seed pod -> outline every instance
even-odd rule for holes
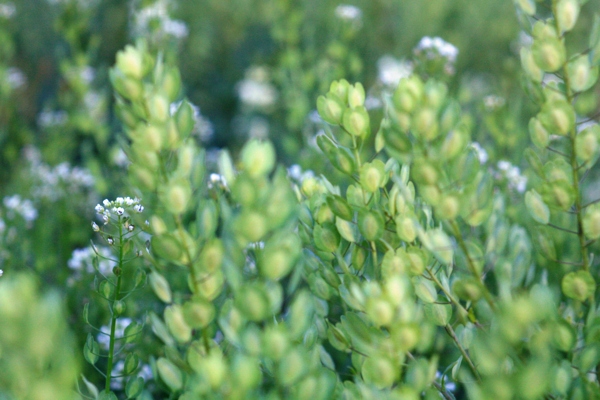
[[[296,262],[301,252],[301,243],[297,236],[293,235],[289,235],[279,240],[271,240],[266,244],[259,261],[259,268],[261,275],[273,280],[279,280],[288,274]]]
[[[570,272],[563,277],[561,284],[562,292],[568,297],[583,302],[595,293],[596,288],[596,284],[594,279],[588,271],[581,270],[576,272]]]
[[[535,60],[531,49],[525,47],[521,47],[520,54],[521,64],[523,69],[531,80],[538,83],[542,82],[544,76],[544,72],[538,65]]]
[[[178,179],[170,182],[165,190],[162,192],[160,197],[161,201],[167,210],[169,210],[172,214],[179,215],[186,211],[192,195],[191,186],[189,182],[183,179]]]
[[[286,329],[282,326],[270,326],[265,329],[262,339],[263,354],[275,361],[279,361],[286,353],[291,343]]]
[[[447,234],[441,229],[434,229],[427,231],[426,235],[427,237],[427,241],[423,243],[426,244],[437,260],[444,265],[448,265],[452,263],[453,255],[453,246]]]
[[[321,225],[319,224],[314,226],[313,233],[313,238],[316,246],[320,249],[327,252],[334,252],[337,248],[340,242],[340,237],[338,232],[336,228],[331,224],[327,224]]]
[[[575,344],[576,334],[575,329],[566,321],[561,319],[553,326],[552,333],[553,333],[552,337],[554,345],[561,351],[567,352],[571,350]]]
[[[262,379],[262,373],[259,360],[253,357],[249,357],[241,354],[237,354],[232,363],[231,371],[233,375],[232,378],[236,385],[245,389],[250,389],[259,385]]]
[[[128,381],[125,390],[125,392],[128,398],[136,398],[142,393],[144,386],[144,379],[141,377],[131,377]]]
[[[368,114],[365,108],[362,105],[361,107],[349,108],[344,111],[342,119],[344,128],[348,131],[351,135],[364,138],[370,133],[370,119]]]
[[[147,106],[149,111],[150,119],[157,122],[161,124],[166,122],[170,115],[170,107],[168,99],[164,96],[159,94],[155,94],[149,98],[147,102]]]
[[[583,229],[586,236],[590,239],[594,240],[600,238],[600,205],[596,204],[587,208],[583,221]]]
[[[362,365],[361,372],[362,376],[366,383],[372,384],[380,390],[392,386],[396,379],[398,374],[397,368],[394,365],[387,357],[367,357]]]
[[[173,391],[177,391],[181,389],[183,385],[183,380],[181,371],[170,361],[167,359],[162,357],[157,360],[156,364],[159,375],[163,382]]]
[[[387,180],[387,176],[385,172],[385,164],[380,160],[377,159],[372,162],[363,164],[363,165],[360,171],[360,181],[361,185],[366,191],[371,193],[375,191],[384,186]]]
[[[432,141],[438,136],[440,132],[439,125],[437,119],[437,114],[436,110],[429,108],[422,108],[416,112],[412,120],[413,133],[417,136],[427,141]]]
[[[154,271],[150,273],[149,279],[150,285],[154,292],[161,301],[168,304],[172,302],[172,296],[170,286],[167,280],[161,275]]]
[[[338,217],[343,219],[347,221],[352,221],[354,214],[353,210],[348,203],[343,197],[336,195],[327,195],[327,204],[332,212]]]
[[[108,280],[104,280],[99,284],[98,288],[98,292],[105,298],[108,299],[112,299],[114,295],[114,285],[110,282]]]
[[[564,44],[557,38],[545,38],[543,39],[535,37],[532,47],[532,54],[536,64],[545,72],[555,72],[563,66],[566,60],[566,52]]]
[[[533,219],[542,224],[547,225],[549,221],[550,216],[550,212],[548,206],[544,202],[541,197],[536,191],[532,189],[527,192],[525,196],[525,200],[526,206],[529,212]]]
[[[350,86],[351,86],[347,80],[343,79],[337,81],[333,81],[330,86],[329,92],[333,93],[334,94],[340,99],[347,99],[348,97],[348,93]]]
[[[600,125],[594,125],[587,128],[578,134],[575,141],[575,145],[576,153],[578,158],[584,161],[590,161],[596,158],[600,149]]]
[[[221,292],[223,290],[224,278],[223,272],[220,269],[214,272],[206,275],[197,276],[197,281],[195,286],[191,279],[191,275],[188,275],[188,283],[192,291],[201,296],[209,301],[214,300]]]
[[[122,315],[124,312],[126,308],[125,302],[121,300],[120,300],[113,302],[113,307],[112,309],[114,313],[117,317]]]
[[[358,242],[359,238],[358,233],[356,230],[356,225],[351,222],[342,219],[336,216],[336,221],[335,225],[342,238],[352,243]]]
[[[179,240],[173,235],[168,233],[157,235],[158,236],[153,236],[151,240],[151,247],[154,253],[158,256],[167,260],[179,260],[183,253]]]
[[[588,54],[578,56],[567,64],[567,73],[569,76],[569,81],[572,89],[578,92],[587,90],[596,82],[598,75],[597,68],[592,69]]]
[[[407,272],[410,267],[410,260],[406,252],[402,247],[395,252],[390,249],[384,256],[381,267],[382,269],[382,274],[385,279],[388,279],[395,276],[399,276],[403,275]]]
[[[392,323],[394,316],[394,309],[391,304],[384,299],[380,298],[368,297],[365,307],[365,311],[373,323],[377,326],[388,326]]]
[[[166,307],[164,313],[164,319],[167,326],[169,330],[173,336],[178,342],[183,343],[187,343],[191,338],[191,328],[187,324],[184,318],[183,312],[181,306],[177,305],[173,305]]]
[[[144,128],[141,134],[140,140],[138,140],[134,143],[141,145],[151,151],[155,152],[159,152],[163,147],[165,140],[165,134],[164,129],[155,125],[151,124]]]
[[[117,93],[125,99],[135,102],[141,100],[143,96],[144,91],[143,86],[141,81],[125,75],[121,70],[117,69],[111,69],[109,72],[109,77],[112,85]]]
[[[132,353],[128,353],[126,357],[124,363],[124,369],[123,371],[125,375],[129,375],[135,372],[137,369],[139,365],[139,358],[136,354]]]
[[[549,134],[542,124],[538,119],[534,117],[535,118],[531,118],[528,126],[529,128],[530,137],[535,146],[541,149],[545,149],[549,143]]]
[[[533,0],[515,0],[515,2],[523,12],[530,16],[531,16],[535,15],[536,7],[535,1]]]
[[[215,316],[215,309],[212,303],[200,298],[196,298],[186,302],[182,308],[183,317],[186,324],[195,329],[199,329],[204,328],[212,322]]]
[[[202,369],[203,375],[206,379],[213,390],[221,386],[227,374],[228,370],[226,361],[221,353],[216,351],[212,351],[203,361]]]
[[[475,279],[477,278],[470,277],[454,281],[452,287],[452,291],[461,299],[467,301],[471,301],[475,302],[481,298],[483,294],[480,283]]]
[[[307,361],[304,353],[301,348],[295,348],[288,352],[279,364],[277,370],[277,374],[278,382],[284,386],[290,386],[300,379],[305,373],[307,366]]]
[[[428,321],[438,326],[446,326],[449,322],[451,318],[452,314],[452,306],[449,304],[437,304],[433,303],[431,304],[425,304],[424,309],[425,316]]]
[[[407,248],[406,254],[409,262],[409,267],[407,272],[413,276],[417,276],[421,275],[424,271],[427,264],[428,258],[424,250],[417,247],[411,246]]]
[[[234,223],[234,228],[237,234],[249,242],[257,242],[268,232],[268,223],[263,215],[255,211],[251,211],[247,210],[242,212],[236,219]]]
[[[87,338],[85,343],[83,352],[85,360],[92,365],[95,365],[99,358],[100,351],[98,343],[96,342],[91,334],[88,334]]]
[[[248,284],[240,289],[236,296],[236,306],[246,318],[252,321],[260,321],[267,317],[269,312],[269,304],[268,295],[256,285],[252,285]]]
[[[360,232],[367,241],[374,241],[379,239],[382,235],[385,228],[385,222],[381,213],[373,210],[364,210],[358,213],[358,226]]]
[[[456,196],[452,195],[443,195],[439,202],[435,208],[436,214],[440,219],[445,220],[452,220],[456,218],[460,210],[460,205],[459,200]]]
[[[139,80],[143,77],[144,73],[144,65],[143,54],[137,49],[131,45],[127,45],[124,50],[118,51],[116,58],[116,66],[122,73],[135,79]]]
[[[138,340],[140,336],[143,328],[143,326],[136,322],[132,322],[125,328],[123,337],[125,341],[125,343],[133,343]]]
[[[335,94],[330,93],[325,96],[319,96],[317,100],[317,109],[319,114],[324,121],[333,125],[340,125],[342,121],[342,116],[346,107],[341,99]]]
[[[434,303],[437,299],[437,291],[434,285],[431,281],[425,279],[419,276],[414,276],[411,281],[416,294],[419,299],[426,303]]]
[[[578,0],[558,0],[556,4],[556,16],[558,24],[560,30],[564,32],[569,31],[574,27],[578,17],[580,9],[580,5]]]
[[[275,150],[273,144],[269,141],[260,141],[256,139],[249,140],[241,151],[241,159],[244,170],[253,178],[256,178],[264,176],[272,172],[275,165]]]
[[[359,81],[354,85],[348,87],[348,97],[347,99],[349,107],[352,108],[360,107],[364,106],[365,98],[365,90],[363,86]]]
[[[575,125],[575,113],[571,104],[563,100],[556,100],[552,101],[546,102],[542,108],[542,111],[538,114],[538,118],[544,127],[550,132],[560,135],[567,135]]]

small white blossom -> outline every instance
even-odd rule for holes
[[[7,70],[7,80],[10,86],[13,90],[23,86],[25,85],[27,80],[25,75],[20,69],[13,67],[12,67]]]
[[[101,229],[100,228],[97,224],[96,222],[92,222],[92,227],[93,231],[97,232]]]
[[[166,19],[162,21],[162,28],[164,32],[177,38],[184,38],[188,36],[189,32],[187,25],[182,21],[178,20]]]
[[[240,100],[245,104],[252,107],[263,108],[268,108],[275,104],[278,96],[275,87],[268,81],[269,79],[267,71],[264,67],[255,66],[250,68],[246,73],[245,79],[239,82],[236,87]]]
[[[221,188],[227,188],[227,183],[225,177],[219,174],[215,173],[211,173],[209,176],[208,187],[211,189],[217,186]]]
[[[144,208],[142,205],[138,204],[137,204],[135,205],[134,205],[133,209],[138,213],[139,213],[143,212]]]
[[[38,211],[34,206],[31,200],[27,199],[23,199],[18,195],[11,195],[13,196],[8,196],[3,199],[4,206],[9,210],[14,212],[18,214],[28,223],[32,223],[38,216]]]
[[[359,22],[362,17],[362,10],[356,6],[344,4],[336,6],[335,12],[335,16],[340,19],[346,21]]]
[[[509,188],[513,189],[520,193],[524,193],[526,189],[527,185],[527,177],[522,175],[519,167],[513,165],[509,162],[505,160],[502,160],[497,163],[497,168],[498,170],[495,174],[495,178],[500,180],[502,179],[506,179]]]
[[[487,161],[489,157],[487,151],[478,143],[477,142],[473,142],[470,146],[472,148],[476,151],[478,157],[480,162],[480,164],[485,164]]]
[[[97,257],[96,253],[92,247],[88,247],[74,250],[70,258],[67,263],[68,267],[79,274],[84,273],[93,274],[95,271],[93,264],[93,260]],[[112,269],[112,261],[113,255],[110,249],[106,247],[96,247],[99,256],[98,269],[101,274],[106,275],[110,273]]]
[[[68,118],[67,112],[63,110],[55,111],[51,111],[45,110],[47,111],[42,111],[39,115],[37,119],[38,125],[43,128],[48,128],[63,125],[65,124]]]
[[[389,55],[385,55],[379,59],[377,63],[378,69],[378,78],[384,85],[392,87],[397,86],[400,80],[410,76],[413,70],[413,66],[412,63],[404,60],[399,60]]]
[[[2,17],[8,19],[12,18],[16,11],[16,6],[12,3],[2,3],[4,4],[0,4],[0,17]]]
[[[113,245],[114,244],[114,240],[113,238],[109,236],[107,239],[107,241],[109,245]]]
[[[108,207],[112,204],[111,203],[108,199],[104,199],[103,202],[104,207]]]
[[[115,210],[115,211],[117,215],[122,216],[124,214],[125,210],[121,207],[117,207]]]
[[[422,38],[414,50],[414,53],[418,55],[424,54],[427,59],[435,59],[439,57],[446,59],[446,63],[444,67],[445,72],[449,74],[454,74],[454,64],[458,55],[459,51],[454,45],[445,41],[439,37],[434,37],[432,38],[427,36]]]
[[[95,211],[99,214],[102,214],[105,210],[103,206],[99,204],[98,203],[95,207]]]
[[[0,269],[0,278],[3,274],[3,271],[4,270]]]

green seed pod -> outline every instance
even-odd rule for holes
[[[193,166],[194,160],[196,156],[196,147],[190,144],[186,144],[179,149],[178,156],[178,164],[177,169],[179,173],[183,176],[189,176]]]
[[[542,108],[542,111],[538,114],[538,118],[544,127],[550,132],[560,135],[567,135],[575,125],[575,118],[576,118],[574,110],[571,104],[563,100],[553,100],[555,101],[546,102]]]
[[[423,159],[419,159],[421,160],[416,160],[411,170],[413,179],[417,183],[422,183],[426,185],[436,185],[439,177],[437,169],[431,164],[427,161]]]
[[[394,318],[394,308],[389,302],[382,298],[368,297],[366,302],[365,309],[366,313],[374,324],[379,327],[382,326],[389,326],[392,322]]]
[[[92,365],[95,365],[99,358],[100,351],[98,343],[96,342],[91,334],[88,334],[84,347],[83,354],[86,361]]]
[[[260,141],[256,139],[252,139],[246,143],[241,152],[241,160],[244,170],[253,178],[257,178],[265,176],[272,172],[275,165],[275,150],[273,144],[269,141]]]
[[[183,317],[186,324],[195,329],[202,329],[209,325],[215,318],[215,306],[210,302],[200,298],[196,298],[184,303],[182,309]]]
[[[585,234],[588,238],[594,240],[600,238],[600,205],[595,204],[587,208],[583,221],[583,229]]]
[[[208,272],[213,272],[221,268],[224,256],[224,247],[222,242],[220,239],[214,238],[206,243],[200,253],[198,260],[198,265],[201,270]]]
[[[575,145],[576,153],[578,158],[584,161],[589,161],[596,158],[600,149],[600,125],[594,125],[587,128],[578,134],[575,141]]]
[[[578,92],[587,90],[596,82],[598,74],[596,70],[594,75],[587,53],[579,56],[572,60],[567,65],[567,73],[569,76],[569,81],[572,89]]]
[[[141,80],[144,74],[144,63],[143,54],[137,49],[131,45],[127,45],[124,50],[118,51],[116,58],[116,67],[124,74],[138,80]]]
[[[450,131],[447,135],[443,143],[440,151],[442,159],[446,161],[452,160],[456,157],[466,148],[469,137],[468,130],[463,126],[461,125],[456,128]]]
[[[307,367],[307,361],[304,353],[302,349],[298,347],[288,352],[279,364],[277,370],[277,374],[278,382],[284,386],[290,386],[296,382],[305,374]]]
[[[413,75],[408,78],[400,80],[399,84],[393,95],[393,101],[396,109],[410,114],[420,102],[424,92],[424,86],[422,80],[417,75]]]
[[[240,289],[236,296],[236,306],[246,318],[252,321],[260,321],[266,318],[269,313],[269,300],[267,295],[259,286],[248,284]]]
[[[316,246],[320,249],[327,252],[335,252],[340,242],[340,236],[337,230],[333,224],[329,224],[319,225],[320,224],[314,226],[313,233],[313,238]]]
[[[156,176],[154,172],[146,168],[142,167],[138,165],[131,164],[128,169],[130,178],[135,185],[146,190],[154,191],[156,187]]]
[[[529,212],[533,219],[542,224],[547,225],[549,221],[550,217],[550,212],[548,206],[544,202],[541,197],[536,191],[532,189],[527,192],[525,196],[525,200],[526,206]]]
[[[347,221],[352,221],[354,214],[354,212],[348,203],[343,197],[336,195],[327,195],[327,204],[335,216]]]
[[[177,305],[172,305],[167,307],[164,312],[164,319],[168,329],[176,340],[181,343],[187,343],[191,338],[191,329],[185,321],[183,313],[181,306]]]
[[[336,221],[335,225],[342,238],[352,243],[358,242],[359,238],[357,230],[356,225],[351,222],[342,219],[336,216]]]
[[[369,115],[363,105],[362,107],[349,108],[344,111],[342,119],[344,128],[348,131],[351,135],[364,138],[368,136],[370,132],[370,120]]]
[[[376,388],[381,389],[387,388],[393,385],[398,375],[398,370],[388,358],[382,357],[367,357],[362,365],[361,372],[362,376],[366,383],[373,384]]]
[[[399,159],[410,158],[412,148],[412,144],[406,133],[397,127],[393,126],[389,121],[385,120],[381,123],[380,131],[385,143],[385,149],[391,154]]]
[[[433,303],[431,304],[425,304],[424,309],[425,316],[428,321],[438,326],[446,326],[449,322],[451,318],[452,314],[452,306],[449,304],[437,304]]]
[[[234,228],[237,234],[249,242],[257,242],[268,232],[268,223],[263,215],[255,211],[244,210],[237,218],[234,223]]]
[[[363,86],[359,81],[354,85],[348,87],[348,95],[347,99],[349,107],[352,108],[360,107],[364,106],[365,98],[365,90]]]
[[[181,86],[181,76],[178,67],[172,67],[165,70],[163,75],[161,85],[162,90],[166,95],[169,101],[172,102],[176,100],[179,94]]]
[[[155,151],[150,151],[143,146],[134,146],[130,149],[132,150],[132,154],[133,162],[138,164],[142,167],[151,170],[155,170],[159,167],[160,161],[158,155]]]
[[[136,354],[132,353],[128,353],[126,357],[124,363],[124,369],[123,371],[125,375],[129,375],[135,372],[137,369],[139,365],[139,358]]]
[[[179,260],[183,254],[181,246],[179,241],[171,234],[166,233],[158,236],[153,236],[151,240],[151,246],[154,253],[158,256],[167,260]]]
[[[132,322],[125,328],[123,337],[125,341],[125,343],[134,343],[140,338],[143,327],[142,325],[136,322]]]
[[[319,114],[324,121],[333,125],[340,125],[342,121],[342,116],[346,108],[342,100],[335,94],[330,93],[325,96],[319,96],[317,100],[317,109]]]
[[[535,1],[533,0],[515,0],[515,4],[525,13],[530,16],[531,16],[535,15],[536,7]]]
[[[143,86],[141,81],[125,75],[121,70],[117,69],[111,69],[109,72],[109,77],[112,85],[117,93],[125,99],[135,102],[141,100],[143,96],[144,91]]]
[[[211,351],[208,355],[203,361],[202,366],[202,374],[207,381],[210,386],[213,390],[219,388],[224,381],[228,372],[228,367],[226,361],[223,356],[221,352],[217,351]]]
[[[441,229],[434,229],[427,231],[426,235],[427,237],[426,243],[428,248],[433,254],[438,261],[444,265],[448,265],[452,263],[453,255],[453,246],[447,234]]]
[[[570,272],[563,277],[561,284],[562,292],[568,297],[583,302],[595,293],[596,288],[596,284],[594,279],[588,271],[581,270],[576,272]]]
[[[406,254],[409,261],[409,267],[407,272],[412,275],[417,276],[421,275],[424,271],[427,264],[428,258],[424,250],[417,247],[411,246],[407,248]]]
[[[434,303],[437,299],[437,291],[434,285],[431,281],[425,279],[419,276],[416,276],[411,279],[416,295],[420,299],[425,303]]]
[[[411,243],[414,242],[417,236],[417,228],[415,223],[414,216],[410,215],[403,215],[396,218],[396,232],[399,238],[407,243]]]
[[[151,120],[161,124],[165,123],[170,116],[170,107],[168,99],[164,96],[159,94],[155,94],[147,100],[147,105],[149,113]]]
[[[429,108],[422,108],[416,112],[412,120],[413,133],[417,136],[427,141],[431,141],[435,139],[439,135],[440,131],[439,126],[437,119],[437,113],[435,109]]]
[[[102,296],[107,299],[112,299],[114,296],[114,285],[110,282],[108,280],[104,280],[99,284],[98,289],[98,293]]]
[[[258,386],[262,380],[262,373],[259,360],[253,357],[250,357],[237,353],[232,363],[231,371],[233,375],[232,377],[235,385],[247,390]]]
[[[359,271],[364,267],[367,256],[367,251],[361,247],[357,246],[354,246],[352,250],[352,267],[358,271]]]
[[[126,308],[126,307],[125,303],[121,300],[118,300],[113,303],[112,309],[114,313],[117,317],[122,315],[124,312]]]
[[[557,349],[561,351],[567,352],[571,350],[575,343],[576,337],[576,333],[574,327],[566,321],[561,319],[553,326],[552,333],[552,338],[553,342]]]
[[[172,297],[170,286],[167,280],[161,275],[154,271],[150,273],[149,279],[150,285],[152,289],[159,299],[165,303],[171,303]]]
[[[145,147],[150,151],[159,152],[163,148],[165,140],[165,134],[164,129],[152,124],[145,127],[142,132],[140,140],[135,142]]]
[[[178,179],[170,182],[166,188],[161,193],[160,199],[166,209],[175,215],[180,215],[186,211],[192,196],[192,192],[190,183],[183,179]]]
[[[192,131],[195,125],[194,110],[191,104],[187,100],[183,100],[177,109],[174,118],[177,130],[183,139],[188,137]]]
[[[563,210],[568,210],[573,204],[575,200],[575,193],[572,186],[565,180],[561,180],[550,183],[543,186],[543,197],[546,202],[553,202],[557,206]]]
[[[574,27],[578,17],[580,9],[580,5],[578,0],[558,0],[556,3],[556,16],[559,27],[562,32],[570,31]]]
[[[162,357],[157,360],[156,364],[159,376],[166,385],[173,391],[177,391],[181,389],[183,385],[183,379],[181,371],[170,361],[167,359]]]
[[[192,291],[195,291],[197,286],[198,290],[197,294],[210,301],[214,300],[221,292],[223,290],[224,278],[223,274],[221,270],[214,271],[216,272],[205,275],[197,277],[197,285],[192,285],[191,276],[188,276],[189,280],[188,283]]]
[[[367,241],[374,241],[379,239],[383,234],[385,227],[385,222],[383,217],[380,212],[372,210],[364,210],[359,212],[358,217],[358,227],[360,232]]]
[[[460,210],[460,205],[458,197],[453,195],[443,195],[435,208],[437,218],[444,220],[452,220],[456,218]]]
[[[274,280],[278,280],[286,276],[291,270],[301,253],[301,243],[298,237],[294,235],[289,235],[277,240],[272,239],[266,244],[259,261],[259,270],[261,274],[267,278]]]
[[[380,188],[384,186],[387,180],[387,176],[385,172],[385,164],[380,160],[377,159],[372,162],[363,164],[363,165],[360,171],[360,181],[361,185],[366,191],[370,193],[374,192]]]
[[[270,326],[266,328],[262,337],[262,344],[263,354],[275,361],[281,360],[289,348],[291,343],[284,325],[279,325],[277,326]]]
[[[351,86],[347,80],[343,79],[340,79],[342,80],[334,81],[331,83],[329,91],[334,94],[340,99],[347,99],[348,97],[348,93],[350,86]]]
[[[327,203],[322,203],[318,208],[315,215],[317,223],[322,224],[328,223],[332,223],[335,219],[335,215],[330,207]]]
[[[570,362],[566,360],[563,360],[560,365],[555,371],[554,378],[551,378],[552,386],[553,390],[554,390],[562,395],[566,395],[567,392],[571,386],[571,384],[573,377],[572,370],[572,366]]]
[[[452,291],[461,299],[467,301],[471,301],[475,302],[481,298],[483,294],[481,289],[481,285],[476,278],[470,277],[454,281],[452,287]]]
[[[428,106],[434,109],[439,110],[443,104],[446,99],[448,88],[444,83],[433,79],[429,79],[425,84],[424,88],[425,102]]]
[[[541,149],[545,149],[549,143],[549,137],[550,135],[539,120],[535,117],[530,119],[529,125],[529,129],[530,137],[535,146]]]
[[[136,398],[142,393],[144,386],[144,379],[141,377],[131,377],[128,381],[125,390],[126,394],[128,398]]]
[[[390,249],[384,256],[382,263],[382,274],[385,279],[389,279],[397,276],[401,276],[405,274],[410,268],[410,260],[406,252],[402,247],[395,252]]]
[[[544,72],[555,72],[563,66],[566,60],[566,50],[564,44],[557,38],[553,38],[549,37],[544,39],[535,37],[534,40],[531,51],[535,62]]]
[[[542,82],[544,76],[544,72],[538,65],[535,60],[531,49],[525,47],[521,47],[520,54],[521,64],[523,69],[531,80],[538,83]]]

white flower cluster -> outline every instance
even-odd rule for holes
[[[78,274],[84,273],[93,274],[95,271],[93,264],[93,260],[97,257],[96,250],[99,256],[98,269],[101,274],[106,275],[110,273],[114,264],[114,256],[109,247],[95,247],[96,251],[90,246],[85,248],[75,249],[67,263],[68,267]]]
[[[4,270],[0,269],[0,278],[3,274],[3,271]]]
[[[117,217],[124,216],[128,216],[130,212],[140,213],[143,212],[144,208],[140,203],[140,199],[127,197],[118,197],[112,201],[105,199],[102,204],[97,204],[95,208],[97,214],[101,215],[105,226],[107,225],[114,213]],[[97,225],[92,224],[94,230],[96,230]]]
[[[495,175],[496,179],[506,179],[508,183],[508,187],[520,193],[524,193],[526,189],[527,185],[527,177],[522,175],[519,167],[513,165],[508,161],[502,160],[497,163],[497,168],[498,170]]]
[[[276,89],[269,81],[269,75],[266,68],[258,66],[253,66],[245,73],[245,79],[237,83],[237,90],[240,100],[247,106],[258,108],[268,108],[274,105],[278,96]]]
[[[27,81],[25,74],[19,69],[15,67],[9,67],[6,72],[6,79],[9,85],[13,90],[17,89],[26,85]]]
[[[296,183],[301,184],[305,179],[314,178],[315,176],[314,171],[310,170],[303,171],[300,165],[294,164],[287,169],[288,177]]]
[[[454,64],[458,55],[459,51],[455,46],[438,37],[430,38],[432,37],[425,36],[420,41],[413,51],[416,55],[424,54],[427,59],[433,59],[441,57],[446,59],[446,63],[444,68],[446,73],[450,74],[454,74]]]
[[[49,128],[63,125],[67,122],[68,116],[67,112],[63,110],[52,111],[50,110],[44,110],[38,115],[37,120],[38,125],[42,128]]]
[[[8,19],[12,18],[16,11],[16,6],[12,3],[4,3],[0,4],[0,17]]]
[[[178,39],[182,39],[188,36],[189,32],[187,25],[182,21],[172,19],[169,14],[169,1],[165,0],[158,0],[153,3],[138,10],[134,1],[132,4],[133,26],[136,35],[140,35],[144,36],[153,35],[157,38],[163,34],[169,35]]]
[[[344,4],[336,6],[335,12],[335,16],[341,20],[345,21],[356,22],[360,22],[362,17],[362,10],[356,6]]]
[[[212,189],[216,187],[223,189],[227,189],[228,187],[227,182],[224,176],[217,173],[211,173],[209,176],[208,185],[208,189]]]
[[[28,199],[23,199],[20,195],[14,194],[16,195],[8,196],[4,197],[3,202],[4,205],[7,210],[7,216],[15,213],[19,215],[28,223],[32,223],[38,216],[38,211],[34,206],[32,201]]]
[[[469,146],[472,148],[476,151],[478,157],[480,162],[482,165],[486,163],[489,157],[487,152],[479,143],[475,142],[474,142]]]
[[[31,190],[34,199],[48,200],[54,202],[60,199],[72,196],[77,193],[88,192],[92,189],[95,183],[95,178],[88,169],[77,167],[72,167],[69,163],[65,162],[52,167],[42,162],[39,150],[34,147],[27,147],[24,151],[24,155],[29,164],[30,174],[34,182],[34,186]]]
[[[389,55],[385,55],[379,59],[377,63],[378,69],[378,79],[385,85],[391,87],[396,87],[401,79],[409,77],[413,71],[413,65],[411,62],[404,60],[399,60]]]

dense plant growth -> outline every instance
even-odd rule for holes
[[[600,59],[600,16],[596,0],[517,0],[514,5],[521,31],[491,33],[492,42],[512,34],[516,57],[501,53],[507,67],[495,78],[475,72],[485,68],[469,58],[459,63],[459,48],[438,37],[422,36],[402,61],[380,53],[378,79],[373,78],[373,53],[378,51],[376,20],[386,7],[411,8],[403,2],[371,2],[360,7],[323,1],[328,17],[313,15],[309,2],[271,1],[249,24],[253,2],[236,1],[229,41],[241,40],[246,29],[269,37],[271,59],[236,74],[240,108],[230,127],[245,140],[217,150],[219,129],[190,99],[199,93],[204,102],[211,84],[197,85],[189,63],[214,50],[206,32],[191,34],[167,2],[133,2],[130,29],[134,40],[115,54],[114,65],[98,76],[91,65],[101,59],[102,35],[91,28],[105,3],[54,2],[56,32],[61,36],[60,85],[33,127],[15,101],[28,81],[13,64],[19,29],[10,24],[0,25],[0,75],[7,77],[0,87],[0,150],[8,170],[0,174],[0,257],[0,399],[332,399],[539,399],[600,399],[600,315],[596,304],[600,229],[598,82]],[[456,5],[457,22],[478,6],[485,14],[497,6],[494,1]],[[29,3],[0,4],[0,17],[8,22]],[[226,11],[209,0],[205,8],[221,19]],[[194,6],[183,1],[178,11],[193,10]],[[222,121],[230,110],[211,114]],[[314,31],[302,27],[314,20]]]

